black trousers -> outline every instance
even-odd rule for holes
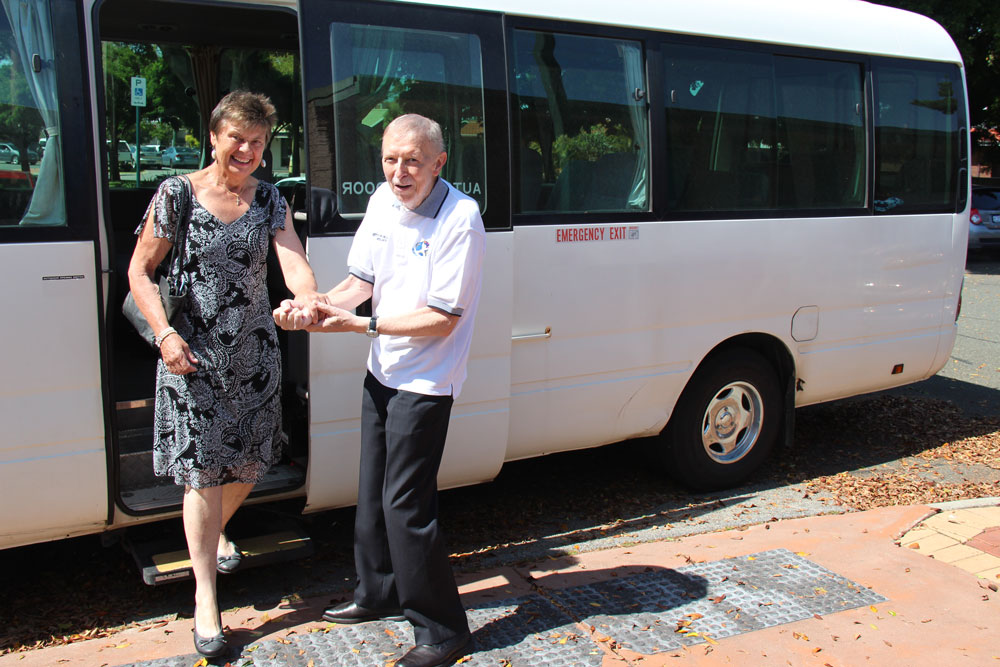
[[[355,528],[355,562],[359,581],[354,602],[367,608],[379,610],[401,607],[413,627],[416,644],[438,643],[468,631],[467,617],[461,603],[438,523],[437,475],[443,452],[453,400],[452,396],[430,396],[385,387],[368,372],[364,385],[362,409],[360,479]]]

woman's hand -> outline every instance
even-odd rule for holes
[[[188,345],[179,334],[170,334],[161,342],[160,349],[162,358],[168,371],[173,374],[180,375],[188,374],[197,370],[196,366],[199,362],[190,350]]]
[[[295,299],[284,299],[272,314],[276,324],[281,328],[287,330],[301,330],[314,323],[317,318],[316,308],[313,302]]]

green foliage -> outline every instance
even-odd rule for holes
[[[591,126],[589,133],[586,128],[581,128],[578,134],[571,137],[564,134],[557,137],[553,145],[553,152],[556,157],[558,171],[571,160],[597,161],[603,155],[614,153],[628,152],[632,150],[632,139],[630,135],[620,124],[615,124],[610,135],[607,125],[600,123]]]
[[[995,0],[881,0],[881,4],[889,5],[928,16],[942,25],[950,34],[962,54],[966,69],[971,121],[973,126],[988,127],[1000,127],[1000,3]]]

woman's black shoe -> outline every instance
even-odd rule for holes
[[[223,633],[221,632],[214,636],[209,638],[202,638],[195,629],[193,632],[196,651],[201,655],[210,658],[218,657],[226,653],[228,646],[227,641]]]
[[[238,569],[242,563],[243,555],[238,549],[233,555],[227,556],[217,556],[217,571],[224,574],[228,574],[232,573]]]
[[[241,566],[243,559],[243,553],[233,542],[234,554],[227,556],[217,556],[217,571],[224,574],[229,574],[234,572]]]

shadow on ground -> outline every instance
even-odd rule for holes
[[[691,495],[667,479],[649,451],[657,441],[648,439],[511,463],[490,483],[441,493],[441,515],[458,570],[520,562],[528,551],[522,546],[540,543],[551,548],[696,518],[722,506],[722,495]],[[132,560],[119,546],[105,547],[97,536],[0,551],[0,569],[4,574],[4,596],[0,606],[0,650],[109,634],[109,628],[141,624],[172,614],[191,614],[194,584],[186,582],[156,587],[144,586]],[[914,388],[896,390],[797,410],[794,448],[779,451],[746,486],[726,492],[726,504],[739,503],[760,491],[884,464],[932,450],[943,443],[989,434],[1000,429],[996,418],[967,414],[955,404],[932,396],[961,395],[963,404],[1000,404],[996,390],[938,377]],[[237,540],[260,521],[297,523],[314,538],[317,553],[308,559],[254,569],[219,578],[220,601],[225,608],[250,606],[263,609],[317,595],[342,596],[353,587],[352,542],[353,509],[302,516],[299,501],[242,509],[229,532]],[[179,539],[179,522],[173,520],[135,531],[176,531]]]

